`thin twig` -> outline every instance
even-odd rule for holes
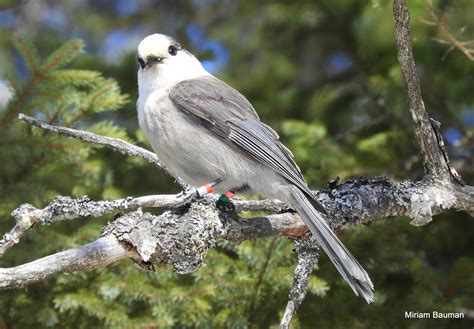
[[[455,48],[461,51],[469,60],[474,61],[474,49],[468,48],[467,46],[473,43],[474,40],[462,41],[457,40],[449,31],[446,26],[448,15],[445,13],[441,19],[436,13],[431,2],[428,5],[428,10],[430,14],[433,21],[430,21],[425,19],[421,19],[421,22],[427,25],[436,26],[440,31],[446,39],[448,41],[442,40],[434,40],[440,43],[446,43],[452,45],[453,50]]]
[[[37,127],[42,129],[64,135],[90,143],[109,147],[126,154],[143,158],[166,172],[170,176],[185,190],[189,189],[189,186],[180,178],[172,174],[158,158],[155,153],[142,148],[119,139],[98,135],[90,132],[69,128],[51,125],[45,123],[32,117],[19,113],[19,119]]]

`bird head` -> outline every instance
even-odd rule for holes
[[[152,34],[143,39],[139,44],[136,57],[136,61],[139,66],[138,71],[138,79],[139,85],[146,83],[150,88],[152,84],[160,87],[177,83],[184,80],[190,79],[209,74],[202,66],[198,59],[181,46],[176,40],[169,36],[162,34]]]

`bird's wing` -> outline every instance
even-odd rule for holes
[[[204,77],[182,81],[170,90],[169,96],[176,107],[184,113],[197,121],[221,138],[222,140],[242,153],[273,169],[307,194],[314,205],[319,210],[325,212],[324,208],[316,199],[307,186],[305,181],[289,150],[278,140],[278,135],[271,128],[260,121],[258,116],[251,104],[243,95],[217,78],[211,77]]]

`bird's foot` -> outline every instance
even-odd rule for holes
[[[178,201],[173,205],[169,208],[173,211],[177,212],[187,211],[191,204],[198,199],[202,198],[208,194],[213,192],[216,185],[217,185],[224,180],[219,178],[209,183],[204,185],[196,189],[197,188],[190,189],[186,191],[181,192],[178,196]]]
[[[235,205],[232,203],[231,199],[235,194],[234,192],[230,191],[229,191],[224,194],[222,194],[218,200],[216,202],[216,206],[220,211],[228,213],[233,213],[235,210]]]

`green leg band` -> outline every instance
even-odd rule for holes
[[[219,201],[226,203],[231,201],[230,200],[225,194],[222,194],[219,199]]]

